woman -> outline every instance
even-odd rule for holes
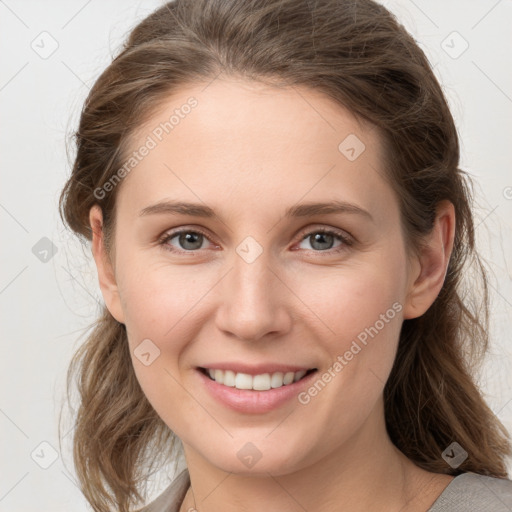
[[[457,132],[443,93],[421,49],[385,8],[371,1],[179,0],[163,6],[133,29],[122,51],[96,82],[85,104],[76,136],[77,153],[73,171],[60,199],[64,221],[91,244],[106,308],[70,367],[70,380],[77,371],[81,396],[74,441],[75,465],[85,496],[96,511],[131,510],[142,501],[140,486],[160,461],[170,460],[182,448],[187,468],[146,511],[229,511],[233,510],[386,511],[504,510],[512,505],[512,482],[506,479],[505,456],[512,454],[507,432],[483,400],[469,370],[487,346],[486,278],[475,247],[469,179],[460,168]],[[462,276],[471,263],[482,276],[482,307],[473,311],[477,287],[464,291]]]

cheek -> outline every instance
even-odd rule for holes
[[[341,432],[349,433],[355,431],[374,408],[382,392],[394,362],[402,321],[403,298],[405,277],[399,256],[395,253],[392,258],[383,257],[369,263],[331,271],[324,278],[316,279],[316,293],[310,293],[304,300],[315,314],[315,325],[319,325],[318,340],[329,357],[332,364],[317,377],[323,382],[317,382],[300,397],[300,402],[316,420],[311,429],[319,429],[317,436],[327,438],[327,444]],[[351,411],[350,414],[333,415],[332,410]],[[304,282],[302,297],[306,297],[307,290]]]
[[[156,340],[183,339],[183,329],[190,324],[195,314],[195,309],[200,301],[207,300],[207,292],[213,288],[215,281],[213,275],[210,283],[208,273],[202,272],[200,276],[196,267],[184,265],[171,265],[167,263],[155,263],[139,258],[126,259],[121,263],[120,268],[124,269],[118,280],[120,292],[122,299],[127,329],[131,332],[134,338],[152,338]]]
[[[405,277],[403,268],[395,254],[394,259],[379,258],[379,262],[369,261],[363,264],[351,265],[346,267],[332,268],[308,277],[302,276],[295,284],[297,295],[303,299],[318,324],[326,339],[338,340],[343,348],[344,343],[356,338],[367,329],[377,323],[377,328],[384,331],[382,321],[386,326],[399,323],[396,319],[404,301]],[[386,318],[381,320],[381,314]]]
[[[190,397],[184,389],[182,383],[185,369],[180,363],[190,341],[196,339],[204,322],[199,318],[208,300],[208,290],[212,289],[217,279],[204,271],[199,277],[197,268],[190,266],[153,263],[125,255],[118,267],[124,271],[117,277],[125,315],[125,322],[132,361],[136,377],[147,399],[168,424],[174,426],[175,416],[170,414],[169,403],[176,404],[172,411],[179,407],[181,412],[190,403]]]
[[[340,409],[349,408],[362,416],[368,412],[382,391],[394,362],[401,327],[406,277],[401,255],[390,251],[389,256],[383,253],[377,258],[359,264],[337,269],[331,269],[320,278],[302,281],[298,293],[314,314],[311,321],[318,325],[317,337],[331,361],[330,373],[324,377],[334,384],[328,384],[331,404],[335,402]],[[339,421],[331,419],[329,410],[324,410],[325,421],[334,425]],[[314,280],[315,288],[310,286]]]

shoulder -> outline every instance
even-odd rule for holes
[[[153,501],[137,512],[178,512],[187,491],[190,485],[190,479],[188,469],[184,469],[160,495]]]
[[[484,510],[487,512],[510,512],[512,509],[512,480],[497,478],[486,476],[471,472],[467,472],[457,476],[450,483],[427,512],[479,512]]]
[[[427,512],[480,512],[484,510],[488,512],[510,512],[512,508],[512,480],[496,478],[468,472],[454,478]],[[138,512],[178,512],[190,483],[189,471],[185,468],[156,499]]]

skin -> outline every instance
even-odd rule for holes
[[[139,148],[151,131],[194,95],[199,104],[125,177],[117,192],[115,250],[109,257],[104,248],[101,210],[95,205],[89,215],[94,233],[92,247],[104,300],[113,317],[126,325],[134,370],[143,390],[155,410],[182,441],[192,483],[180,510],[219,511],[426,511],[453,477],[423,471],[396,449],[386,433],[382,393],[395,357],[402,320],[421,316],[434,301],[442,286],[453,245],[454,209],[449,201],[439,204],[435,226],[422,252],[414,257],[406,251],[397,198],[382,174],[382,148],[378,131],[357,121],[348,111],[316,91],[305,88],[276,88],[238,79],[218,79],[209,85],[195,83],[177,91],[132,137],[131,148]],[[195,368],[217,360],[260,362],[273,361],[327,370],[365,328],[371,326],[397,302],[403,307],[313,400],[303,406],[294,399],[267,414],[248,414],[232,411],[201,390]],[[370,212],[372,220],[355,213],[327,214],[289,219],[283,217],[285,209],[298,203],[334,200],[344,200]],[[205,218],[165,213],[139,216],[141,209],[169,198],[207,204],[217,216]],[[158,238],[175,228],[207,233],[187,254],[166,250]],[[349,161],[337,148],[348,134],[355,134],[367,147],[355,161]],[[160,355],[148,367],[141,363],[132,351],[146,338],[160,349]],[[314,233],[324,226],[352,236],[355,243],[335,252],[344,243],[333,237],[315,245]],[[250,235],[264,251],[249,264],[235,250]],[[262,458],[250,469],[241,463],[236,453],[250,441],[258,448]],[[165,244],[182,253],[192,246],[174,237]]]

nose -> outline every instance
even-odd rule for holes
[[[282,336],[292,328],[292,320],[290,312],[291,298],[292,294],[286,284],[286,276],[272,265],[264,251],[258,258],[251,262],[245,260],[236,254],[231,268],[220,284],[219,305],[216,318],[217,327],[227,335],[246,341],[257,341],[266,337],[275,337]]]

